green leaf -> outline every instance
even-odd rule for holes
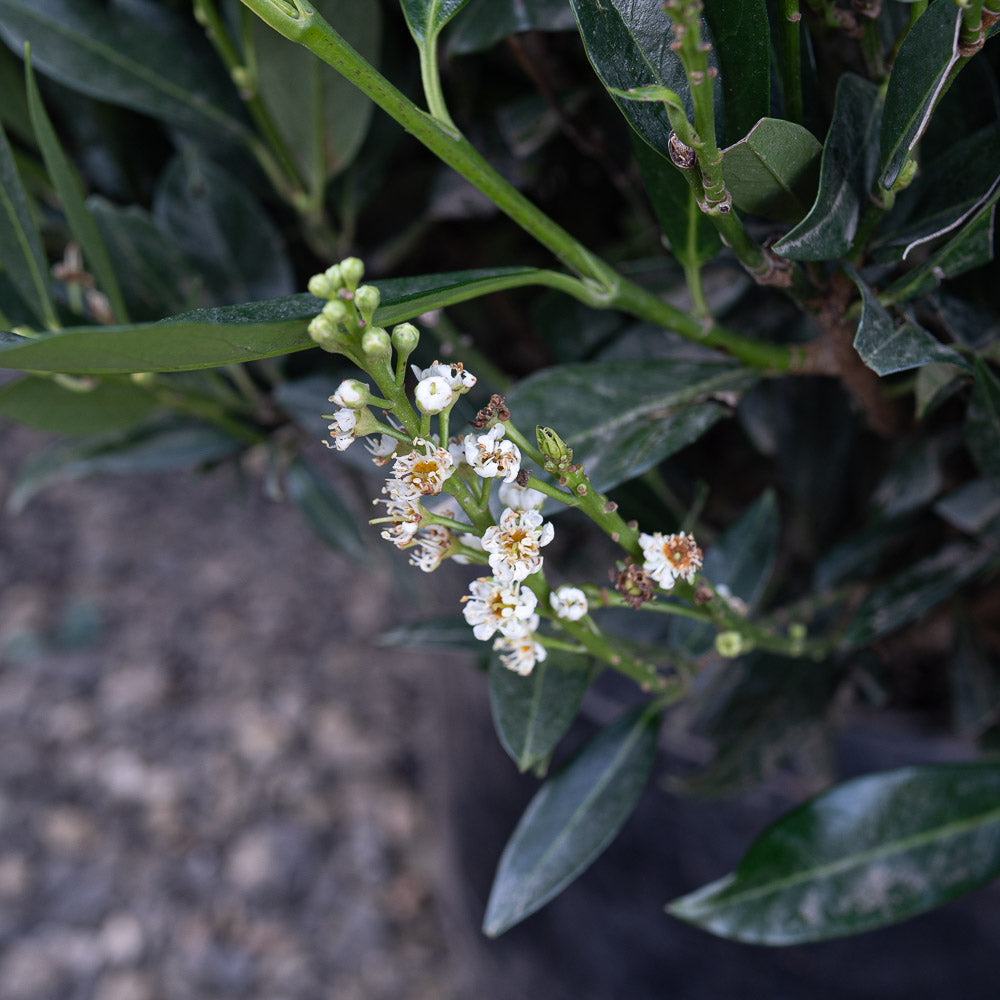
[[[636,133],[663,156],[669,158],[668,142],[672,129],[664,107],[657,102],[629,100],[616,92],[653,85],[666,88],[679,96],[690,120],[692,113],[689,87],[679,56],[669,48],[670,20],[659,3],[637,3],[633,0],[571,0],[578,26],[588,57],[599,78],[611,94]],[[707,25],[703,25],[703,35],[708,39]]]
[[[557,366],[542,370],[520,381],[508,395],[508,403],[520,426],[543,424],[556,430],[574,451],[574,461],[583,464],[596,489],[602,492],[651,468],[701,435],[730,410],[714,399],[714,394],[744,391],[756,381],[756,374],[729,361],[643,361],[598,362]]]
[[[853,242],[861,212],[868,204],[868,194],[874,180],[881,109],[877,86],[847,72],[838,81],[833,118],[823,148],[818,195],[807,216],[774,245],[775,252],[792,260],[828,260],[846,254]]]
[[[190,468],[217,462],[240,451],[245,445],[214,427],[175,420],[147,424],[97,437],[58,443],[33,456],[20,471],[6,502],[11,513],[18,513],[34,495],[50,485],[91,475],[148,473]]]
[[[965,441],[980,471],[993,480],[1000,481],[1000,381],[980,359],[976,358],[974,362],[973,386],[964,429]]]
[[[964,737],[977,737],[996,722],[1000,708],[1000,665],[976,635],[971,621],[964,618],[959,620],[954,639],[949,665],[952,719],[955,730]]]
[[[182,251],[201,276],[208,303],[218,305],[279,297],[290,293],[296,284],[282,236],[250,192],[226,171],[208,160],[191,145],[179,155],[174,157],[164,172],[154,197],[153,212],[158,228]]]
[[[850,780],[824,793],[778,820],[754,842],[734,872],[669,905],[670,913],[724,938],[757,944],[785,946],[842,937],[889,925],[931,909],[1000,875],[1000,765],[972,763],[910,767]]]
[[[546,904],[584,871],[610,844],[636,806],[649,775],[655,755],[659,713],[644,705],[637,705],[595,735],[573,761],[539,789],[520,820],[501,857],[484,917],[483,932],[494,938]]]
[[[685,177],[672,163],[630,131],[633,149],[646,189],[657,218],[670,244],[671,253],[686,267],[697,267],[715,256],[721,246],[719,235],[708,216],[701,212],[693,192]]]
[[[32,44],[33,61],[40,71],[72,89],[111,104],[126,106],[177,125],[220,136],[241,137],[247,133],[243,109],[233,86],[202,33],[160,4],[139,0],[109,6],[96,0],[0,0],[0,35],[19,54],[26,40]]]
[[[318,313],[323,302],[305,293],[277,299],[194,311],[157,322],[118,327],[80,327],[32,339],[0,334],[0,368],[94,374],[192,370],[271,357],[314,347],[305,330],[310,319]],[[374,319],[384,327],[416,317],[423,313],[495,291],[535,283],[533,279],[542,272],[529,268],[503,268],[466,271],[379,281],[383,301]]]
[[[312,466],[299,456],[290,463],[285,476],[284,485],[287,496],[299,509],[317,536],[326,544],[357,559],[365,559],[369,553],[357,526],[358,518],[320,476]]]
[[[101,382],[83,391],[66,388],[52,379],[29,376],[0,388],[0,414],[14,421],[49,432],[78,436],[99,434],[136,424],[148,416],[157,406],[157,399],[143,388],[127,382]]]
[[[994,225],[997,201],[1000,197],[1000,185],[997,185],[969,220],[950,241],[932,254],[917,267],[894,282],[883,292],[884,297],[895,302],[909,300],[934,290],[944,279],[954,277],[981,266],[992,260],[994,251]]]
[[[305,56],[300,47],[255,18],[253,22],[253,43],[257,54],[259,93],[299,171],[313,193],[321,191],[327,182],[351,163],[357,154],[370,124],[373,106],[343,75],[332,71],[319,60]],[[380,8],[375,0],[322,0],[314,7],[370,64],[377,65],[381,26]]]
[[[491,658],[489,673],[491,710],[494,724],[501,744],[522,772],[546,765],[554,748],[573,722],[594,673],[588,660],[584,657],[559,650],[549,650],[545,659],[536,664],[529,676],[521,676],[504,666],[497,655]]]
[[[705,15],[718,56],[726,134],[731,142],[737,137],[745,136],[770,111],[770,35],[766,0],[705,0]]]
[[[893,66],[888,83],[881,126],[879,170],[882,187],[889,188],[895,182],[905,161],[924,132],[936,103],[945,89],[950,73],[959,59],[958,38],[961,22],[959,5],[945,2],[932,4],[907,33]]]
[[[945,496],[934,505],[934,512],[951,525],[966,533],[975,534],[987,528],[993,520],[1000,518],[1000,485],[990,479],[980,478],[966,483]]]
[[[24,83],[23,70],[19,59],[8,48],[0,46],[0,92],[5,96],[0,105],[0,121],[8,132],[30,147],[36,142],[30,118]]]
[[[48,281],[48,269],[39,234],[35,226],[5,132],[0,125],[0,263],[26,306],[30,308],[40,322],[57,326]]]
[[[564,0],[471,0],[466,13],[457,22],[451,31],[447,47],[449,54],[462,55],[486,50],[510,35],[531,31],[575,31],[575,21],[572,11]]]
[[[483,653],[484,643],[474,637],[472,629],[460,613],[434,618],[423,619],[397,626],[382,633],[380,637],[380,643],[385,646],[407,649],[425,648],[467,653]]]
[[[861,293],[863,302],[861,318],[855,337],[854,346],[864,363],[880,376],[923,366],[932,362],[944,362],[965,367],[964,359],[957,352],[942,344],[930,333],[911,321],[906,321],[897,328],[893,317],[867,285],[854,271],[849,274]]]
[[[857,649],[910,623],[949,597],[986,567],[993,557],[988,548],[957,542],[945,546],[933,555],[921,560],[869,592],[858,609],[843,638],[846,649]]]
[[[809,130],[792,122],[770,118],[762,118],[743,139],[723,151],[723,175],[736,207],[745,212],[780,221],[796,222],[805,216],[816,197],[822,147]]]
[[[113,266],[94,218],[85,205],[83,188],[76,170],[64,152],[42,101],[31,64],[30,56],[26,54],[25,65],[25,78],[30,118],[48,173],[61,203],[71,233],[80,246],[84,260],[94,277],[98,288],[107,296],[112,313],[120,322],[127,322],[129,317]]]
[[[467,4],[470,0],[400,0],[404,15],[411,32],[420,47],[435,43],[437,36],[446,24]]]

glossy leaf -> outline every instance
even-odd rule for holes
[[[35,68],[68,87],[108,103],[125,106],[177,125],[220,136],[241,137],[247,132],[242,108],[234,87],[202,33],[162,5],[143,0],[110,6],[96,0],[0,0],[0,35],[19,54],[26,40],[31,43]]]
[[[364,540],[358,529],[358,517],[351,511],[311,465],[301,458],[296,458],[289,464],[284,481],[285,491],[288,497],[298,508],[317,536],[326,544],[357,559],[365,559],[368,553]]]
[[[415,622],[399,625],[382,633],[379,639],[382,645],[407,649],[425,648],[466,653],[483,653],[486,647],[483,642],[475,638],[471,628],[460,613],[433,618],[422,619]]]
[[[171,161],[160,180],[153,202],[153,213],[158,227],[195,267],[202,278],[204,304],[220,305],[290,295],[296,284],[284,242],[277,229],[248,190],[225,170],[215,165],[191,146]]]
[[[770,35],[766,0],[705,0],[705,15],[717,53],[724,111],[724,134],[730,143],[747,134],[770,111]]]
[[[1000,381],[981,360],[975,359],[973,388],[967,413],[964,431],[965,441],[981,472],[996,481],[1000,481]]]
[[[190,370],[271,357],[314,347],[305,330],[309,320],[318,313],[322,303],[307,293],[277,299],[194,311],[153,323],[116,327],[80,327],[29,340],[9,334],[0,336],[0,368],[98,374]],[[500,268],[379,281],[383,301],[374,319],[386,327],[426,312],[501,289],[530,284],[537,271],[530,268]]]
[[[966,543],[952,543],[876,587],[866,596],[845,633],[843,641],[846,648],[860,648],[909,624],[946,599],[986,567],[993,556],[989,550]]]
[[[823,148],[818,191],[815,201],[805,218],[774,245],[775,252],[792,260],[828,260],[846,254],[853,242],[861,212],[868,204],[868,194],[873,182],[877,165],[877,145],[881,112],[878,90],[874,85],[850,73],[845,73],[838,83],[833,117]]]
[[[5,132],[0,125],[0,263],[26,306],[30,308],[40,323],[53,315],[48,279],[48,267],[42,248],[40,237],[36,229]]]
[[[691,114],[690,94],[685,74],[678,55],[669,48],[670,22],[659,3],[638,3],[633,0],[571,0],[578,26],[588,56],[599,78],[612,95],[630,124],[639,136],[665,157],[669,157],[668,139],[672,130],[665,109],[658,102],[632,101],[619,96],[616,92],[654,85],[668,88],[679,96],[690,118]]]
[[[639,138],[635,136],[632,145],[643,179],[645,189],[674,256],[686,267],[695,267],[711,259],[722,246],[718,233],[707,215],[701,212],[693,192],[685,177],[672,163]]]
[[[24,82],[23,68],[19,59],[5,46],[0,45],[0,92],[5,96],[0,105],[0,121],[7,133],[22,141],[30,148],[35,142],[34,131],[31,124]]]
[[[893,65],[886,92],[885,107],[881,125],[879,169],[881,186],[888,188],[895,182],[906,159],[924,132],[934,108],[959,57],[957,46],[962,14],[957,4],[935,3],[929,7],[908,32]]]
[[[745,212],[780,221],[796,222],[805,216],[816,197],[822,150],[821,145],[808,130],[792,122],[770,118],[762,118],[743,139],[723,151],[723,175],[736,207]]]
[[[930,333],[911,321],[906,321],[897,327],[893,317],[857,273],[850,273],[862,296],[863,303],[861,319],[854,341],[854,347],[866,365],[881,376],[918,367],[933,362],[944,362],[962,366],[966,363],[957,352],[942,344]]]
[[[420,46],[433,41],[446,24],[467,4],[470,0],[400,0],[404,15],[411,32]]]
[[[214,427],[175,420],[143,425],[97,437],[58,443],[36,454],[20,469],[7,501],[11,513],[18,513],[33,496],[48,486],[90,475],[150,473],[192,468],[219,461],[242,449],[245,445]]]
[[[712,398],[717,393],[739,392],[750,387],[757,377],[751,372],[728,361],[616,361],[556,366],[537,372],[519,382],[507,397],[520,426],[548,425],[555,429],[574,450],[574,461],[583,464],[596,489],[603,491],[644,472],[702,435],[709,427],[730,412]]]
[[[655,755],[659,714],[644,705],[635,706],[596,734],[574,760],[541,787],[527,808],[505,848],[493,884],[482,928],[489,937],[498,936],[543,906],[582,873],[612,841],[634,809],[646,783]]]
[[[372,103],[359,93],[347,78],[331,70],[319,60],[305,56],[301,47],[274,31],[258,18],[253,18],[253,41],[257,56],[260,98],[270,114],[309,189],[313,192],[321,191],[327,182],[353,161],[367,132],[373,111]],[[375,0],[323,0],[314,4],[317,10],[355,50],[373,65],[377,64],[381,27],[380,7]]]
[[[99,434],[138,423],[149,415],[158,405],[155,396],[141,387],[129,383],[101,382],[84,391],[67,388],[50,379],[29,376],[0,388],[0,415],[23,424],[50,432],[77,436]]]
[[[846,936],[893,924],[939,905],[1000,875],[1000,766],[974,763],[911,767],[858,778],[836,786],[778,820],[755,841],[734,872],[669,905],[671,914],[724,938],[757,944],[786,946]]]
[[[486,50],[510,35],[531,31],[570,31],[575,29],[575,20],[571,9],[565,0],[471,0],[465,13],[453,26],[448,42],[448,53],[459,55]]]
[[[558,650],[549,650],[545,659],[535,665],[530,675],[521,676],[504,666],[497,655],[491,659],[489,674],[491,712],[497,734],[503,747],[522,772],[546,765],[554,748],[573,722],[593,675],[590,664],[585,657]]]
[[[113,266],[94,218],[85,205],[83,188],[76,169],[65,154],[41,98],[29,57],[25,59],[25,73],[27,97],[32,126],[49,175],[64,211],[71,234],[80,246],[85,263],[95,278],[97,286],[107,296],[112,313],[120,322],[128,322],[128,314]]]

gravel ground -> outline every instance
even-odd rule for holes
[[[450,998],[457,988],[432,890],[440,860],[431,808],[418,786],[429,735],[424,678],[441,666],[434,658],[388,653],[375,645],[398,595],[388,571],[365,571],[319,545],[294,510],[263,498],[257,479],[240,488],[230,472],[196,477],[183,474],[74,483],[42,493],[22,515],[0,521],[0,990],[3,1000],[215,1000],[355,1000]],[[6,430],[0,493],[39,435]]]

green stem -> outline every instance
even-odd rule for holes
[[[418,46],[420,55],[420,68],[424,92],[429,112],[435,119],[454,133],[459,134],[447,109],[441,84],[438,57],[438,34],[432,31]]]
[[[780,0],[777,25],[779,58],[779,70],[781,90],[784,102],[785,118],[798,124],[803,124],[803,103],[801,81],[801,63],[800,36],[801,14],[798,0]]]
[[[627,280],[568,233],[519,192],[462,137],[419,108],[372,67],[331,26],[301,0],[258,0],[241,1],[282,35],[301,44],[343,75],[438,157],[476,187],[514,221],[549,250],[580,278],[562,277],[563,289],[584,300],[581,284],[587,287],[586,302],[596,308],[614,307],[649,320],[690,339],[721,348],[749,363],[782,371],[790,369],[796,357],[785,345],[765,345],[715,326],[706,331],[702,321],[662,301]]]

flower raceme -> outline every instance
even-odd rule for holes
[[[555,533],[551,522],[544,522],[538,510],[521,510],[505,508],[497,525],[487,528],[482,538],[483,549],[489,554],[489,564],[497,580],[505,582],[519,582],[540,569],[543,562],[539,549],[550,543]]]

